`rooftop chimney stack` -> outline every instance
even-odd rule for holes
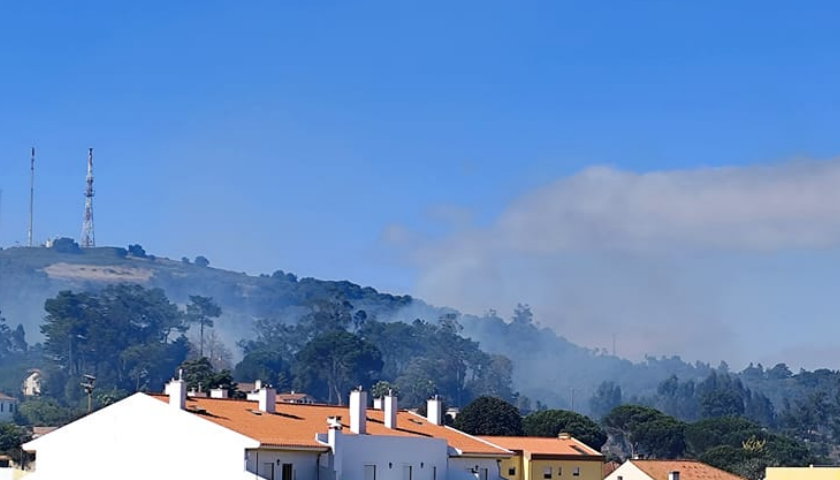
[[[166,386],[166,392],[169,396],[169,402],[170,406],[183,410],[186,406],[186,402],[187,390],[186,383],[182,378],[182,372],[179,370],[179,378],[171,380]]]
[[[349,404],[350,414],[350,428],[353,433],[360,434],[366,434],[366,428],[367,393],[361,388],[361,386],[351,392]]]
[[[274,388],[264,386],[259,390],[258,395],[258,405],[259,411],[267,413],[275,413],[276,409],[276,392]]]
[[[397,429],[397,421],[398,401],[392,390],[389,391],[384,398],[384,423],[387,428],[393,429]]]
[[[671,471],[673,472],[669,472],[668,480],[680,480],[680,472],[678,471]]]
[[[442,401],[438,395],[436,395],[427,401],[427,420],[431,423],[435,425],[442,425]]]
[[[223,388],[216,388],[210,390],[210,398],[219,398],[224,399],[228,398],[228,390]]]

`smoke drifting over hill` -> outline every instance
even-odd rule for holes
[[[390,229],[392,243],[405,248],[421,273],[417,294],[427,300],[478,314],[491,308],[509,312],[517,302],[531,303],[543,324],[587,346],[611,348],[614,334],[619,353],[638,359],[645,354],[680,354],[687,358],[740,363],[748,360],[787,361],[794,365],[838,367],[835,358],[817,353],[830,347],[812,332],[840,333],[831,316],[840,306],[832,287],[840,281],[840,160],[823,161],[792,161],[774,165],[635,173],[607,167],[590,168],[522,196],[502,211],[490,225],[461,229],[442,239],[431,240],[397,227]],[[795,358],[782,358],[792,352],[799,352]]]

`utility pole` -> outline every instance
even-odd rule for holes
[[[35,146],[31,147],[30,176],[30,187],[29,210],[28,247],[33,247],[34,200],[34,190],[35,168]]]
[[[85,196],[85,205],[83,225],[80,245],[84,248],[88,248],[95,247],[95,239],[93,213],[93,201],[94,193],[93,184],[94,180],[93,171],[93,148],[89,148],[88,153],[87,170]]]

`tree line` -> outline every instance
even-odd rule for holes
[[[455,427],[474,435],[532,436],[555,437],[562,432],[568,433],[596,450],[603,451],[609,460],[622,461],[631,458],[647,458],[662,459],[693,458],[752,480],[760,480],[767,466],[804,466],[819,460],[804,442],[773,431],[743,417],[723,416],[689,422],[685,422],[652,407],[630,404],[615,406],[598,422],[578,413],[565,410],[540,410],[523,416],[514,405],[494,397],[480,397],[463,408],[454,421]]]

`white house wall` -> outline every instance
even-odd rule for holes
[[[652,478],[629,461],[627,461],[605,478],[605,480],[652,480]]]
[[[259,445],[256,441],[203,419],[197,414],[184,411],[146,395],[139,393],[26,444],[26,450],[36,450],[36,480],[71,479],[102,480],[125,479],[207,478],[244,478],[246,449],[255,448]]]
[[[330,454],[326,452],[277,450],[270,450],[262,449],[247,451],[247,471],[259,473],[266,480],[327,480],[318,477],[318,470],[319,452],[323,457]],[[292,464],[293,479],[282,479],[282,468],[284,464]]]
[[[335,455],[330,466],[337,474],[334,480],[372,480],[369,475],[375,465],[375,480],[447,480],[447,459],[448,445],[444,439],[395,436],[371,435],[347,435],[339,434],[336,439]]]

